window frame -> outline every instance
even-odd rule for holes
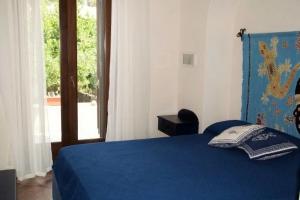
[[[105,137],[107,128],[107,114],[108,106],[109,86],[109,82],[111,38],[111,16],[112,0],[102,0],[103,5],[101,6],[103,14],[103,28],[104,39],[103,46],[103,54],[102,69],[102,76],[99,87],[101,99],[99,113],[100,119],[99,123],[100,127],[100,139],[78,140],[78,109],[77,105],[78,101],[77,99],[78,95],[77,82],[77,6],[77,0],[59,0],[59,16],[60,38],[60,49],[61,97],[61,130],[62,138],[61,142],[55,142],[51,144],[53,159],[57,156],[59,149],[65,146],[87,143],[101,142],[105,141]]]

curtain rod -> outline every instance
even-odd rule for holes
[[[241,28],[239,32],[238,32],[236,36],[241,38],[242,41],[242,38],[245,32],[246,32],[246,28]]]

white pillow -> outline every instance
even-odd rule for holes
[[[257,135],[262,132],[265,128],[264,126],[260,125],[244,125],[240,126],[235,126],[227,129],[222,132],[211,140],[208,144],[211,146],[219,147],[223,148],[227,148],[239,146],[242,143],[251,137]]]

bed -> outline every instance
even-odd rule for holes
[[[53,196],[54,200],[154,200],[222,200],[298,200],[299,186],[300,151],[298,150],[288,155],[275,159],[263,161],[250,160],[241,149],[223,149],[210,147],[206,144],[218,133],[232,126],[246,124],[241,121],[232,120],[214,124],[209,127],[201,134],[152,139],[129,141],[78,145],[67,147],[61,150],[53,166]],[[290,136],[286,137],[300,147],[300,140]]]

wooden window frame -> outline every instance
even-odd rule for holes
[[[103,112],[100,113],[100,120],[101,118],[100,125],[100,132],[103,133],[103,138],[107,137],[106,136],[107,128],[108,109],[109,89],[109,84],[110,78],[109,80],[110,66],[111,45],[111,24],[112,4],[112,0],[104,0],[104,47],[104,66],[103,73],[104,73],[102,86],[101,88],[103,92],[103,104],[100,104],[100,108]]]
[[[59,0],[59,13],[60,35],[60,42],[61,50],[60,48],[61,58],[60,62],[61,68],[61,130],[62,138],[61,142],[52,143],[52,154],[54,159],[58,153],[59,149],[66,146],[85,143],[104,142],[107,128],[107,113],[109,89],[109,77],[111,32],[111,16],[112,0],[104,0],[103,12],[104,14],[104,50],[104,59],[103,63],[104,67],[103,72],[103,82],[100,86],[100,89],[103,90],[102,96],[103,101],[100,105],[101,112],[100,113],[100,127],[101,137],[98,139],[82,140],[78,140],[78,117],[77,98],[78,94],[77,87],[77,10],[76,6],[77,0]]]

